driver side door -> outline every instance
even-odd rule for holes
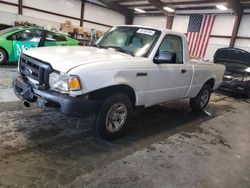
[[[189,88],[193,73],[192,69],[192,65],[184,63],[183,55],[184,57],[183,48],[183,42],[181,37],[174,35],[166,35],[163,40],[155,56],[152,71],[151,69],[149,80],[148,94],[148,98],[151,104],[151,105],[163,102],[177,99],[184,98]],[[164,57],[161,61],[157,61],[160,55],[164,53],[164,52],[168,53],[169,52],[177,56],[172,60],[164,62]]]

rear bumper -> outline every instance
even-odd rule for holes
[[[223,81],[219,89],[227,90],[239,93],[244,94],[247,92],[247,82],[241,81],[237,81],[233,80],[235,81]]]
[[[84,99],[83,96],[79,97],[74,97],[54,91],[48,90],[40,90],[36,88],[25,79],[21,76],[19,75],[14,78],[13,83],[13,89],[18,98],[22,100],[22,101],[26,101],[30,103],[32,103],[36,102],[37,106],[40,107],[53,107],[58,108],[60,112],[69,115],[80,117],[86,117],[98,111],[99,105],[100,107],[100,103],[101,102],[92,100]]]

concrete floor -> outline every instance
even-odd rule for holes
[[[113,142],[105,142],[97,138],[91,133],[89,125],[82,119],[78,126],[78,119],[67,117],[49,110],[41,110],[34,107],[24,108],[11,93],[10,79],[14,71],[12,67],[7,70],[0,68],[0,165],[0,187],[108,187],[217,187],[235,187],[250,188],[250,182],[250,101],[236,96],[225,95],[218,93],[213,94],[211,101],[205,112],[201,113],[195,113],[190,110],[187,100],[168,103],[146,109],[131,121],[127,135],[121,139]],[[1,76],[3,71],[7,81],[3,82]]]

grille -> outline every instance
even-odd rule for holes
[[[23,54],[20,58],[19,63],[19,68],[20,72],[24,77],[33,79],[33,80],[37,81],[38,85],[39,88],[44,89],[48,89],[49,87],[49,75],[53,70],[51,66],[47,63],[28,56]]]

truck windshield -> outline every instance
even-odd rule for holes
[[[121,52],[129,54],[135,56],[139,56],[143,57],[146,56],[157,40],[161,33],[161,31],[157,30],[144,28],[134,27],[119,26],[113,28],[106,33],[105,34],[97,43],[96,45],[100,48],[111,48]]]

